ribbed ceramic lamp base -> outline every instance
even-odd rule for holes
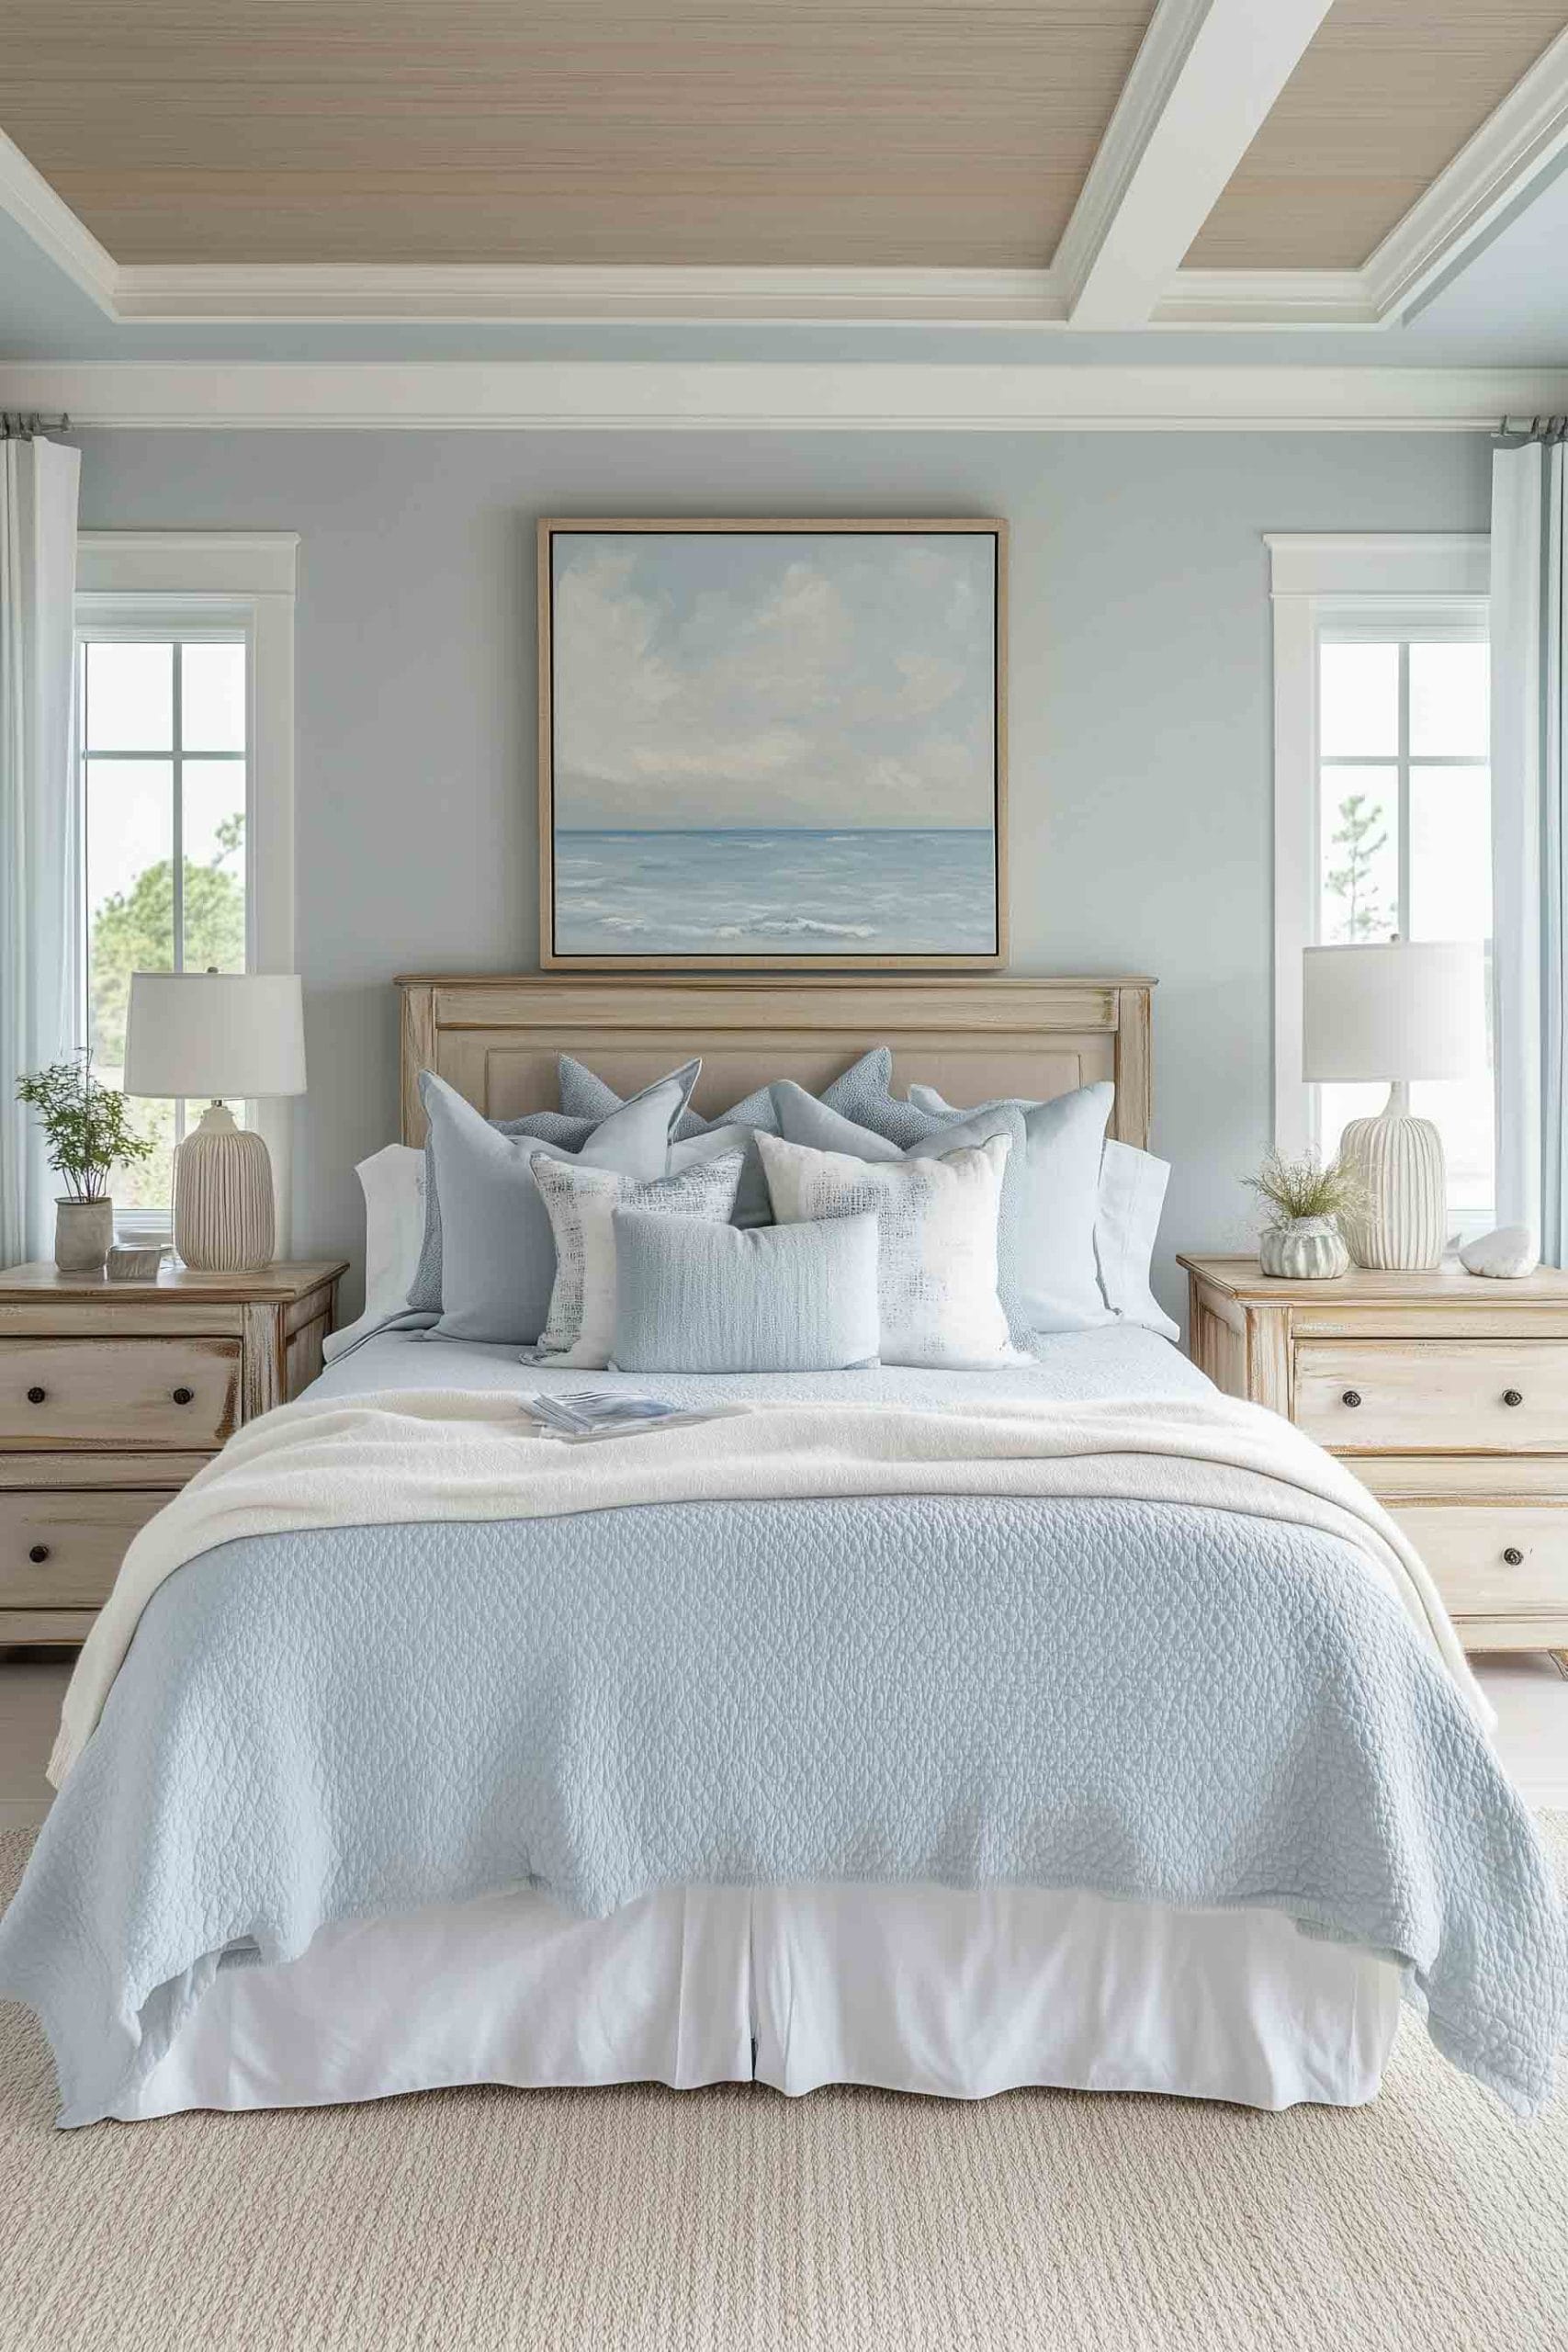
[[[256,1133],[238,1128],[225,1106],[214,1105],[177,1148],[175,1164],[174,1241],[177,1254],[192,1270],[231,1272],[254,1271],[270,1263],[275,1252],[275,1214],[270,1158],[265,1139]]]
[[[1344,1130],[1339,1152],[1359,1178],[1367,1201],[1363,1212],[1342,1219],[1346,1238],[1356,1264],[1371,1270],[1426,1271],[1438,1267],[1443,1255],[1447,1226],[1446,1169],[1440,1135],[1431,1122],[1399,1112],[1385,1111],[1380,1117],[1351,1122]]]

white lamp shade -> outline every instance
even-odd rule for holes
[[[301,1094],[307,1087],[300,983],[296,974],[137,973],[131,977],[123,1087],[134,1095],[247,1098]]]
[[[1484,1060],[1483,982],[1480,952],[1472,943],[1396,942],[1311,947],[1303,952],[1303,1076],[1314,1081],[1453,1080],[1470,1076]]]

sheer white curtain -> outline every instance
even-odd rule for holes
[[[51,1254],[54,1182],[32,1117],[14,1102],[20,1074],[66,1055],[77,1042],[81,933],[77,797],[72,771],[73,614],[79,458],[75,450],[36,437],[0,440],[0,1265]]]

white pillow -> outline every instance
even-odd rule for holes
[[[389,1144],[355,1167],[366,1202],[366,1274],[364,1311],[355,1323],[329,1336],[322,1345],[326,1362],[408,1309],[408,1295],[420,1258],[425,1228],[425,1155],[422,1149]]]
[[[1007,1135],[934,1157],[874,1163],[759,1134],[758,1142],[778,1224],[874,1213],[878,1216],[878,1290],[883,1363],[949,1368],[973,1368],[1027,1361],[1013,1350],[998,1290],[998,1228],[1003,1179],[1012,1141]]]
[[[644,1182],[601,1168],[557,1160],[540,1151],[529,1162],[550,1221],[556,1250],[556,1272],[547,1320],[537,1344],[536,1355],[564,1368],[605,1368],[608,1364],[615,1334],[616,1291],[616,1249],[613,1212],[622,1208],[728,1223],[745,1163],[743,1151],[733,1150],[700,1161],[678,1174]]]
[[[1179,1340],[1179,1327],[1162,1310],[1150,1287],[1152,1261],[1171,1165],[1140,1148],[1109,1138],[1103,1147],[1093,1233],[1100,1283],[1109,1307],[1123,1320],[1152,1329],[1174,1342]],[[933,1088],[916,1082],[908,1087],[908,1102],[921,1111],[955,1116],[963,1114]]]

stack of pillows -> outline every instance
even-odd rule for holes
[[[965,1112],[923,1086],[894,1097],[890,1048],[866,1054],[817,1097],[788,1080],[759,1091],[712,1122],[690,1109],[700,1064],[692,1061],[626,1101],[570,1056],[559,1059],[560,1110],[492,1124],[432,1072],[419,1080],[430,1131],[423,1155],[394,1146],[361,1165],[368,1213],[367,1310],[333,1352],[397,1317],[420,1317],[436,1337],[520,1345],[555,1366],[695,1373],[817,1371],[881,1363],[967,1370],[1023,1361],[1036,1338],[1129,1320],[1176,1336],[1149,1291],[1149,1265],[1168,1167],[1105,1136],[1114,1089],[1101,1082],[1043,1103],[1004,1100]]]

